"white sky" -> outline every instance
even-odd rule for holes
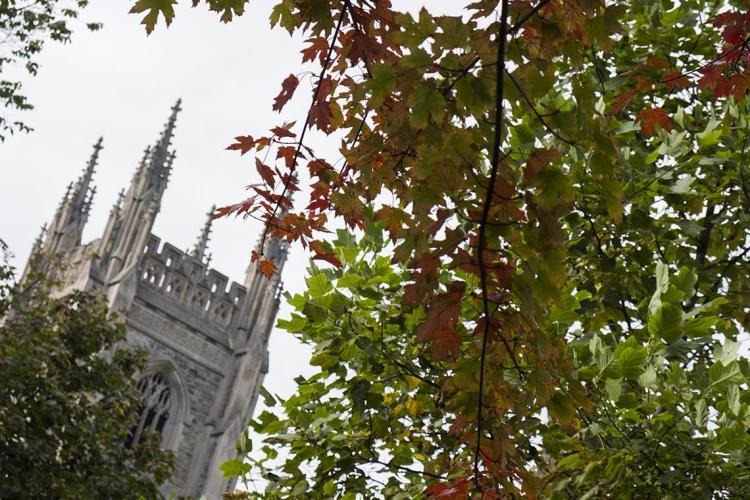
[[[92,33],[79,26],[70,45],[47,43],[39,59],[42,67],[37,78],[25,78],[24,91],[37,109],[21,116],[36,131],[8,137],[0,146],[0,236],[15,254],[14,265],[22,267],[42,224],[50,220],[67,184],[78,177],[91,152],[91,146],[100,135],[105,137],[95,180],[98,189],[84,239],[88,241],[100,235],[118,191],[127,186],[144,149],[157,138],[175,100],[180,96],[184,101],[173,144],[177,152],[173,173],[153,233],[185,250],[193,245],[209,207],[243,200],[244,186],[259,179],[249,158],[224,149],[236,135],[259,135],[286,118],[303,115],[308,94],[303,87],[282,118],[270,108],[285,75],[299,68],[300,40],[291,39],[285,30],[269,30],[268,17],[273,1],[254,0],[246,15],[226,25],[205,8],[178,7],[176,20],[168,30],[162,25],[147,38],[138,16],[128,14],[129,2],[95,2],[83,12],[82,19],[104,22],[103,30]],[[209,248],[213,255],[212,267],[240,282],[261,228],[256,221],[216,220]],[[271,339],[271,371],[264,384],[273,392],[288,395],[294,389],[293,377],[309,371],[307,350],[286,333],[275,332]],[[302,291],[307,258],[300,248],[294,245],[283,275],[286,290]]]

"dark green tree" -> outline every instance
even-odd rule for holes
[[[22,81],[15,77],[6,77],[8,70],[13,70],[17,67],[23,67],[28,74],[35,76],[39,68],[36,58],[47,39],[65,43],[70,41],[72,33],[71,22],[77,19],[80,10],[88,5],[89,0],[75,0],[66,2],[58,0],[0,0],[0,107],[5,109],[0,115],[0,143],[4,140],[7,133],[32,130],[21,120],[9,119],[5,112],[22,111],[34,108],[22,91]],[[87,29],[96,30],[102,26],[98,23],[86,23]]]
[[[39,273],[31,272],[21,287],[14,285],[14,272],[4,258],[0,265],[0,410],[0,499],[45,498],[158,498],[158,486],[170,476],[172,455],[160,449],[157,435],[149,435],[134,447],[125,447],[127,433],[135,421],[139,398],[133,376],[143,366],[144,356],[141,352],[113,347],[125,337],[125,326],[109,313],[103,296],[87,292],[76,292],[64,297],[50,295],[50,282]]]

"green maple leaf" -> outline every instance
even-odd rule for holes
[[[225,22],[230,22],[233,18],[233,16],[241,16],[244,12],[245,5],[248,0],[208,0],[210,8],[213,11],[221,13],[220,21]],[[199,0],[193,0],[193,7],[197,4]]]
[[[177,3],[177,0],[138,0],[131,9],[130,13],[146,13],[141,22],[146,27],[146,31],[149,35],[154,30],[160,14],[164,17],[167,26],[170,25],[175,15],[173,6]]]
[[[367,85],[371,92],[371,102],[373,106],[378,106],[383,103],[388,94],[393,90],[396,81],[394,69],[391,65],[385,64],[373,65],[372,72],[372,76],[368,81]]]
[[[291,34],[294,30],[296,26],[293,13],[288,3],[282,2],[273,7],[270,17],[271,26],[279,25],[287,30]]]
[[[429,117],[432,117],[437,122],[441,122],[445,112],[445,100],[439,92],[424,85],[418,85],[410,96],[409,103],[412,109],[412,113],[409,120],[412,126],[416,128],[424,128],[427,124]]]

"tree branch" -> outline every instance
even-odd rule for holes
[[[305,135],[310,125],[313,108],[317,102],[323,80],[330,64],[335,46],[338,39],[346,12],[346,2],[342,6],[338,21],[323,66],[319,75],[318,80],[310,108],[309,109],[301,132],[299,141],[291,165],[289,174],[281,192],[280,199],[284,198],[295,175],[294,175],[301,150],[303,146]],[[267,224],[264,229],[260,244],[261,252],[261,256],[265,247],[265,243],[269,230],[269,225]],[[268,221],[271,222],[276,216],[281,204],[280,201],[276,203]]]
[[[507,30],[508,6],[509,0],[502,0],[500,26],[497,48],[496,101],[494,132],[489,188],[486,193],[479,230],[478,247],[478,260],[482,293],[484,324],[481,352],[477,408],[477,424],[476,443],[473,466],[475,487],[480,490],[479,477],[479,464],[483,422],[483,402],[484,370],[487,347],[487,342],[492,323],[490,313],[486,263],[484,259],[484,250],[487,246],[486,233],[488,219],[494,196],[495,187],[501,156],[502,129],[504,108],[504,92],[505,52],[508,34]],[[522,371],[516,360],[512,349],[505,338],[499,335],[508,353],[513,364],[520,373]]]

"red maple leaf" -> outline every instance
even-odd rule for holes
[[[732,88],[731,93],[734,97],[735,101],[737,102],[741,101],[744,97],[747,91],[750,86],[750,73],[746,72],[744,73],[739,73],[735,74],[730,77],[729,82]]]
[[[424,323],[418,327],[416,341],[421,342],[431,342],[431,351],[433,359],[438,360],[455,359],[459,353],[461,340],[456,331],[456,326],[458,322],[461,309],[461,302],[466,286],[465,282],[455,281],[448,285],[448,289],[446,293],[435,295],[430,302],[427,309],[427,317]]]
[[[415,304],[421,302],[429,292],[430,294],[437,285],[438,274],[437,271],[440,265],[440,260],[438,256],[428,253],[423,253],[414,259],[410,266],[415,269],[411,274],[414,283],[407,284],[404,288],[404,301],[408,304]]]
[[[271,278],[274,273],[276,269],[276,264],[270,260],[265,259],[259,262],[259,269],[267,278]]]
[[[230,145],[225,149],[229,150],[239,150],[242,156],[243,155],[252,149],[253,149],[256,143],[252,136],[249,135],[245,136],[238,136],[234,138],[236,142]]]
[[[314,103],[310,109],[310,115],[311,123],[315,125],[320,130],[324,132],[328,132],[330,128],[332,115],[330,104],[326,101],[320,100]]]
[[[280,138],[293,138],[297,135],[289,130],[290,125],[286,125],[282,127],[276,127],[270,130],[274,135]]]
[[[256,164],[256,168],[263,179],[269,186],[274,187],[275,183],[274,171],[268,166],[264,164],[257,158],[255,160]]]
[[[302,62],[313,61],[317,57],[319,58],[321,65],[324,63],[329,46],[327,39],[321,36],[310,38],[305,41],[310,42],[310,46],[302,50],[303,57]]]
[[[562,157],[563,155],[562,151],[554,149],[541,149],[536,151],[528,161],[524,170],[524,177],[527,183],[533,183],[538,173],[547,167],[552,162]]]
[[[211,219],[215,219],[233,214],[236,216],[242,215],[247,216],[258,210],[257,198],[256,196],[252,196],[239,203],[227,206],[217,208],[213,214]]]
[[[331,165],[323,159],[313,159],[308,164],[308,169],[311,176],[316,176],[322,172],[332,169]]]
[[[728,96],[731,91],[730,79],[723,75],[723,68],[719,65],[715,65],[707,68],[703,68],[699,70],[703,75],[698,82],[698,88],[711,90],[718,97]]]
[[[718,27],[723,25],[722,37],[727,44],[736,45],[741,43],[747,34],[748,21],[750,20],[750,14],[744,14],[737,12],[726,12],[716,17],[711,23]]]
[[[299,83],[299,81],[294,74],[290,74],[282,83],[282,90],[274,100],[272,108],[275,111],[281,111],[286,103],[291,99]]]
[[[443,483],[436,483],[427,488],[424,493],[427,494],[429,499],[460,500],[469,498],[468,491],[472,483],[468,478],[457,478],[449,484]]]
[[[645,108],[638,115],[637,120],[641,125],[641,130],[644,136],[655,135],[657,125],[668,131],[672,128],[670,120],[665,110],[661,108]]]
[[[672,90],[677,87],[684,89],[690,87],[690,80],[682,73],[676,71],[672,71],[664,76],[662,80],[668,90]]]
[[[629,105],[636,93],[634,89],[629,89],[618,96],[611,106],[611,115],[617,115],[620,113]]]
[[[296,154],[297,148],[290,146],[284,146],[277,149],[277,158],[284,158],[286,167],[291,169],[293,166]]]

